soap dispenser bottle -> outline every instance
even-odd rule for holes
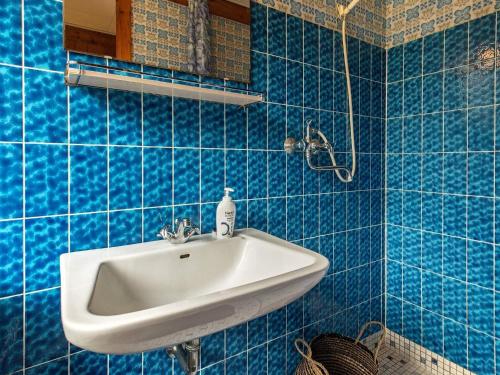
[[[230,193],[235,191],[231,188],[226,187],[224,190],[224,195],[221,201],[218,205],[216,215],[216,228],[217,238],[221,239],[224,238],[231,238],[233,234],[235,222],[236,208],[231,196],[230,197]]]

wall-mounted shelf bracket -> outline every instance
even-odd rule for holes
[[[164,96],[168,96],[244,106],[264,101],[264,95],[253,91],[212,84],[203,82],[192,81],[146,73],[121,68],[71,61],[66,65],[65,78],[66,84],[70,86],[87,86],[137,92]]]

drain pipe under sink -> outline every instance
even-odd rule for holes
[[[167,347],[166,350],[167,354],[172,358],[176,358],[178,360],[181,367],[187,375],[193,375],[197,374],[200,358],[200,339],[195,339],[190,341],[170,347]]]

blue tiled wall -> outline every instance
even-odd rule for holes
[[[67,88],[62,80],[67,55],[62,49],[62,2],[53,0],[0,1],[0,168],[0,374],[26,370],[26,374],[81,374],[157,374],[179,373],[178,367],[162,351],[126,356],[107,356],[83,351],[66,343],[60,321],[58,257],[61,253],[154,240],[162,219],[171,221],[178,216],[190,216],[207,232],[213,228],[216,205],[226,184],[236,189],[238,227],[255,227],[320,252],[332,261],[328,274],[312,292],[281,310],[202,340],[202,365],[206,374],[269,374],[292,373],[298,360],[292,342],[297,336],[310,338],[320,330],[336,330],[353,336],[364,321],[383,317],[383,220],[384,104],[385,51],[354,39],[349,41],[359,159],[359,171],[354,182],[345,186],[330,173],[318,174],[305,167],[303,155],[286,156],[281,147],[286,136],[302,137],[304,119],[312,119],[334,142],[342,161],[348,148],[345,84],[339,34],[259,5],[252,7],[252,89],[268,92],[268,102],[244,109],[224,105],[91,88]]]
[[[500,373],[499,341],[500,316],[499,247],[500,235],[499,204],[499,160],[495,153],[499,148],[498,113],[499,88],[495,57],[498,37],[497,14],[490,15],[406,44],[388,51],[387,171],[387,325],[393,330],[441,355],[477,373],[488,374]]]

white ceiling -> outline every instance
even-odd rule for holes
[[[115,10],[116,0],[64,0],[64,24],[109,34],[116,35],[116,12]]]

